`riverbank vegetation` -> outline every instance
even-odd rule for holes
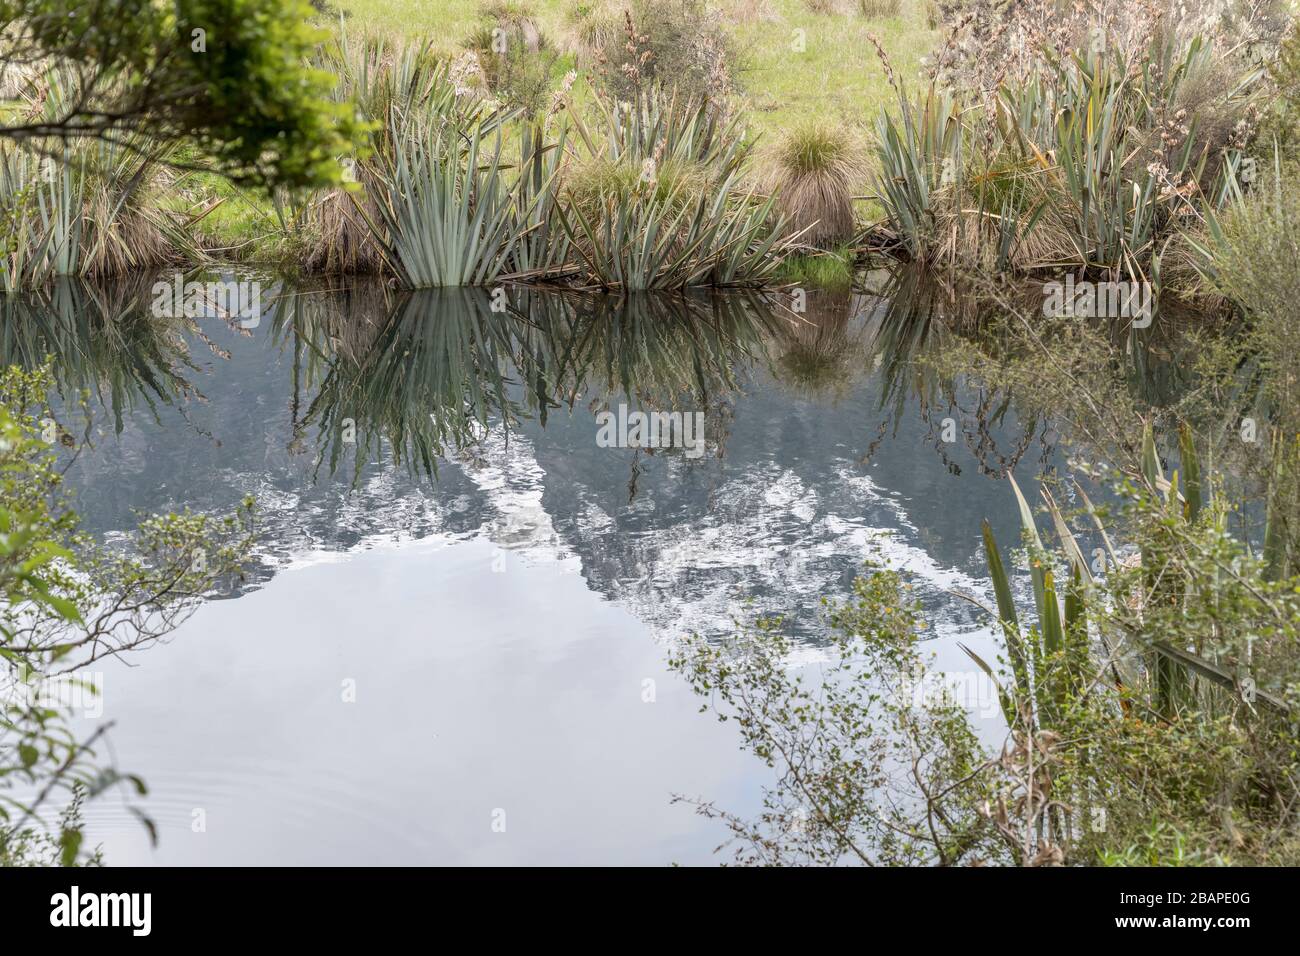
[[[0,138],[0,286],[6,315],[77,321],[67,281],[262,264],[301,277],[375,276],[392,320],[365,330],[312,319],[310,301],[285,298],[282,318],[345,348],[298,427],[320,429],[323,461],[366,460],[381,439],[424,470],[512,411],[503,367],[524,367],[538,414],[573,405],[584,375],[673,402],[686,382],[716,394],[733,352],[771,350],[799,389],[834,394],[872,354],[893,391],[965,379],[1016,402],[1031,428],[1050,420],[1092,489],[1046,476],[1040,501],[1008,483],[1024,519],[1020,551],[981,528],[993,598],[984,609],[1001,656],[969,655],[972,668],[995,685],[1006,743],[990,749],[958,702],[924,695],[926,626],[898,569],[873,568],[828,615],[831,662],[813,683],[786,665],[793,645],[770,620],[721,645],[689,640],[674,662],[781,774],[760,816],[740,819],[702,799],[696,807],[729,825],[741,863],[1299,863],[1296,720],[1300,709],[1300,402],[1300,285],[1300,30],[1282,3],[1232,3],[1192,17],[1166,3],[816,2],[809,0],[579,0],[573,3],[448,1],[255,6],[267,32],[246,31],[225,3],[177,5],[212,32],[146,4],[107,53],[82,44],[76,3],[4,4],[10,23],[68,23],[22,35],[26,55],[5,54]],[[6,473],[0,496],[7,614],[0,651],[15,671],[46,679],[93,662],[106,628],[133,647],[171,629],[247,548],[247,519],[158,518],[141,529],[139,558],[106,557],[74,529],[47,454],[63,433],[39,398],[54,385],[31,338],[9,343],[30,370],[0,382]],[[60,787],[73,804],[121,782],[47,710],[22,702],[6,709],[0,780],[38,786],[36,804],[0,789],[0,862],[81,858],[75,811],[48,841],[33,827],[41,805]],[[1136,322],[1041,321],[1041,282],[1066,277],[1145,284],[1197,308],[1178,398],[1166,401],[1138,366],[1153,334]],[[901,291],[866,345],[844,334],[851,295],[882,262],[968,289],[978,331],[918,373],[910,348],[943,325]],[[77,353],[83,373],[59,384],[128,390],[106,372],[129,350],[141,381],[182,376],[168,328],[138,319]],[[111,625],[98,615],[116,593],[162,616]],[[788,327],[757,333],[748,293],[764,293]],[[1024,446],[980,464],[1000,478],[1022,461]],[[344,449],[340,422],[361,419],[364,441]],[[673,292],[671,314],[641,292]],[[706,290],[746,290],[712,305]]]
[[[926,644],[936,636],[911,594],[907,568],[870,566],[849,596],[827,595],[823,663],[799,664],[780,620],[759,620],[728,641],[683,640],[672,660],[716,714],[739,727],[743,745],[777,772],[759,813],[739,816],[705,797],[681,798],[728,829],[735,862],[762,865],[1295,865],[1300,747],[1300,575],[1295,536],[1299,423],[1294,402],[1274,404],[1293,391],[1300,322],[1279,310],[1238,328],[1235,339],[1198,339],[1192,382],[1171,401],[1153,400],[1102,332],[1068,327],[1045,330],[1009,300],[999,310],[1008,321],[933,355],[933,373],[1016,395],[1019,415],[1047,417],[1071,456],[1071,475],[1045,475],[1036,498],[1009,484],[1022,518],[1021,541],[998,542],[986,521],[981,530],[990,594],[955,593],[981,610],[989,647],[966,648],[967,669],[937,668]],[[1294,213],[1287,221],[1291,255],[1297,254]]]
[[[6,288],[30,288],[55,275],[110,274],[147,265],[251,261],[304,273],[382,273],[411,288],[543,282],[612,290],[778,285],[785,281],[844,282],[826,254],[850,264],[881,253],[965,273],[1094,277],[1148,283],[1188,299],[1205,295],[1224,216],[1280,169],[1291,178],[1295,45],[1293,19],[1277,4],[1230,5],[1218,14],[1177,18],[1161,3],[1095,5],[1058,12],[1051,0],[1001,7],[985,3],[781,10],[756,20],[786,32],[788,73],[818,75],[804,58],[848,44],[809,31],[808,16],[865,32],[852,71],[872,84],[851,109],[806,109],[771,126],[760,103],[770,79],[736,13],[695,0],[627,4],[449,4],[456,38],[422,39],[376,8],[323,5],[316,18],[323,31],[309,56],[313,82],[329,77],[331,110],[354,113],[334,161],[340,184],[259,194],[201,172],[163,173],[186,155],[159,135],[96,160],[15,147],[6,154],[5,215],[25,232],[20,247],[52,251],[7,264]],[[933,25],[933,44],[923,59],[883,28],[897,19]],[[31,105],[49,112],[61,85],[50,76],[22,88]],[[107,185],[83,184],[94,165]]]
[[[1042,316],[1033,296],[989,273],[961,292],[974,318],[946,317],[946,328],[980,327],[923,359],[911,382],[964,380],[1015,395],[1018,414],[1047,422],[1070,453],[1072,477],[1045,474],[1037,500],[1011,485],[1024,525],[1020,542],[998,542],[987,522],[981,530],[991,597],[962,594],[983,609],[994,653],[964,648],[969,668],[950,690],[923,643],[934,635],[909,595],[906,569],[871,567],[848,598],[828,595],[828,662],[818,667],[790,666],[791,647],[779,621],[760,621],[723,645],[686,640],[673,660],[719,715],[738,722],[745,746],[778,771],[761,813],[741,817],[701,797],[687,800],[729,829],[736,861],[750,864],[1295,865],[1300,747],[1300,565],[1296,528],[1300,507],[1300,425],[1295,392],[1300,331],[1295,309],[1300,220],[1294,153],[1280,137],[1266,173],[1208,215],[1194,249],[1199,292],[1235,306],[1227,314],[1181,322],[1185,343],[1172,345],[1158,330]],[[934,336],[926,321],[887,314],[879,337]],[[1148,357],[1171,350],[1182,356],[1176,388],[1162,387]],[[971,678],[987,679],[995,705],[993,722],[976,720]],[[1294,110],[1294,93],[1283,93],[1259,119],[1262,129]],[[1294,56],[1294,35],[1282,44],[1282,60]]]

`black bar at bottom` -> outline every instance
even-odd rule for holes
[[[413,931],[484,935],[493,941],[519,933],[534,941],[586,936],[612,924],[663,942],[690,926],[717,921],[717,940],[733,943],[751,935],[766,942],[773,931],[807,932],[817,924],[872,935],[879,931],[914,934],[918,941],[1013,939],[1028,931],[1051,933],[1047,938],[1078,939],[1201,935],[1224,943],[1255,930],[1290,934],[1295,927],[1294,871],[1229,869],[853,870],[742,874],[708,870],[264,869],[103,869],[0,871],[0,935],[9,945],[31,936],[57,939],[186,942],[284,942],[403,941]]]

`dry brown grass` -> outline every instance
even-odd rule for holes
[[[574,54],[578,66],[586,68],[596,65],[602,53],[619,40],[623,32],[623,18],[615,5],[609,2],[584,2],[580,0],[569,6],[565,13],[561,44],[565,50]]]
[[[307,245],[302,265],[306,273],[382,274],[385,270],[385,260],[369,223],[380,223],[379,210],[371,197],[364,193],[351,195],[337,188],[313,200],[307,218],[313,234]]]
[[[804,4],[809,11],[814,14],[828,16],[845,14],[850,8],[848,0],[804,0]]]
[[[786,21],[772,0],[725,0],[717,5],[724,20],[732,24],[777,23]]]
[[[858,0],[858,10],[863,17],[870,19],[875,19],[899,16],[901,8],[901,0]]]

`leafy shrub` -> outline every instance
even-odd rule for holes
[[[1064,518],[1047,495],[1060,544],[1046,548],[1021,497],[1038,621],[1023,620],[987,524],[985,540],[998,606],[988,612],[1005,638],[1004,659],[992,662],[966,651],[996,688],[1007,730],[999,752],[980,745],[962,704],[939,690],[921,652],[926,627],[899,574],[879,568],[855,583],[851,599],[832,606],[827,661],[813,674],[789,664],[794,645],[768,620],[720,645],[693,637],[671,660],[722,719],[735,721],[746,747],[777,770],[758,817],[743,818],[704,801],[697,809],[729,827],[737,862],[748,864],[905,864],[1004,863],[1022,866],[1149,863],[1294,865],[1300,859],[1295,714],[1300,698],[1300,579],[1277,580],[1226,530],[1225,509],[1180,490],[1177,475],[1166,481],[1154,464],[1150,480],[1118,477],[1124,520],[1141,560],[1113,564],[1103,579],[1089,573]]]
[[[618,100],[631,100],[642,90],[656,84],[722,104],[734,86],[731,70],[734,54],[733,43],[718,14],[711,11],[702,0],[634,0],[624,14],[621,32],[607,41],[597,56],[599,66],[598,79],[605,90]]]
[[[1270,67],[1271,76],[1278,89],[1278,95],[1263,126],[1260,139],[1265,148],[1275,143],[1289,160],[1300,161],[1300,20],[1293,24],[1289,34],[1279,48],[1277,57]]]
[[[483,12],[486,19],[465,41],[466,48],[476,54],[489,90],[507,108],[518,109],[527,115],[534,115],[546,107],[554,84],[554,77],[559,54],[537,24],[529,8],[515,3],[498,2],[485,5]]]

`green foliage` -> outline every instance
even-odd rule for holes
[[[548,108],[560,55],[525,6],[510,4],[488,4],[484,10],[484,21],[466,41],[465,47],[476,54],[490,92],[508,109],[518,110],[526,117],[534,116]]]
[[[728,824],[743,863],[838,862],[846,858],[875,863],[1011,862],[1020,865],[1179,865],[1240,864],[1293,865],[1300,859],[1297,721],[1300,717],[1300,577],[1279,577],[1275,563],[1229,532],[1227,499],[1208,490],[1218,477],[1203,471],[1194,434],[1184,428],[1178,436],[1181,470],[1167,477],[1149,428],[1135,470],[1113,475],[1118,508],[1102,511],[1077,487],[1081,515],[1066,514],[1046,485],[1041,496],[1054,533],[1045,537],[1018,485],[1011,484],[1020,508],[1035,617],[1017,609],[1011,576],[987,524],[984,539],[1006,661],[987,661],[967,648],[972,663],[997,684],[1008,736],[999,754],[961,743],[971,732],[964,709],[943,710],[950,702],[889,694],[911,668],[924,625],[915,609],[898,605],[898,576],[882,570],[855,584],[856,612],[831,615],[859,644],[832,637],[833,661],[809,686],[788,659],[793,649],[772,624],[721,647],[695,639],[673,660],[724,719],[737,719],[745,746],[777,768],[779,781],[758,819],[746,820],[701,803],[701,811]],[[1105,545],[1100,572],[1086,561],[1075,521],[1084,517]],[[878,794],[892,787],[907,794],[888,807],[908,806],[916,817],[883,816]],[[802,814],[818,822],[813,840],[790,821]],[[887,776],[893,766],[922,768],[901,782]],[[1129,546],[1117,550],[1111,538],[1118,528]]]
[[[376,196],[383,228],[376,235],[386,240],[388,255],[402,281],[410,288],[480,285],[492,283],[503,273],[514,246],[520,237],[512,210],[518,190],[504,181],[500,134],[495,135],[474,116],[465,116],[449,110],[431,122],[417,121],[403,123],[396,136],[393,154],[379,157],[375,176],[381,192]]]
[[[767,284],[779,263],[779,222],[771,214],[772,204],[744,185],[743,164],[750,149],[738,120],[724,118],[701,100],[647,90],[635,102],[615,105],[597,97],[592,120],[574,117],[571,126],[556,119],[569,102],[563,93],[544,115],[525,116],[492,103],[478,83],[473,57],[446,64],[429,55],[426,44],[389,45],[343,41],[328,57],[339,66],[344,86],[380,125],[373,152],[356,165],[360,190],[333,193],[291,217],[293,224],[305,220],[320,244],[311,261],[345,268],[374,266],[396,275],[408,288],[486,285],[502,279],[537,281],[573,280],[623,290]],[[518,164],[507,160],[510,140],[518,142]]]
[[[598,95],[593,105],[595,119],[589,122],[575,116],[575,131],[589,152],[615,162],[625,162],[639,165],[649,158],[661,165],[673,162],[697,164],[719,180],[739,171],[749,155],[752,146],[740,116],[725,116],[712,109],[705,99],[652,85],[631,100],[615,102]]]
[[[780,621],[766,620],[721,646],[692,637],[670,660],[722,719],[735,722],[743,745],[777,771],[777,783],[764,792],[762,813],[750,821],[708,804],[690,800],[704,816],[720,818],[731,831],[735,862],[747,865],[940,864],[1007,859],[995,833],[987,824],[980,807],[994,795],[982,770],[985,758],[960,705],[940,695],[918,701],[918,688],[926,673],[919,643],[923,622],[902,581],[892,571],[880,570],[855,582],[853,599],[830,610],[829,661],[807,673],[788,664],[793,644],[780,634]],[[893,799],[902,790],[909,798]]]
[[[741,168],[749,149],[737,120],[724,121],[702,100],[650,91],[639,94],[632,103],[617,106],[598,99],[600,127],[575,121],[575,133],[595,156],[566,184],[563,201],[556,208],[565,232],[593,281],[603,287],[636,291],[704,285],[765,285],[781,261],[776,249],[783,227],[773,214],[774,203],[744,186]]]
[[[1118,516],[1138,545],[1130,557],[1117,555],[1095,507],[1079,489],[1087,514],[1105,543],[1106,577],[1093,580],[1068,519],[1045,488],[1043,497],[1060,545],[1055,555],[1042,550],[1027,507],[1021,498],[1043,641],[1019,627],[996,550],[990,550],[990,565],[1015,678],[1010,690],[1018,723],[1049,729],[1064,743],[1057,747],[1061,770],[1107,811],[1107,833],[1080,840],[1067,810],[1047,820],[1047,836],[1075,856],[1126,854],[1123,840],[1143,841],[1150,820],[1163,820],[1184,836],[1195,836],[1195,854],[1209,859],[1275,863],[1295,857],[1293,796],[1274,803],[1269,794],[1294,794],[1297,755],[1294,732],[1300,701],[1300,580],[1279,580],[1270,558],[1253,555],[1248,545],[1228,534],[1224,502],[1207,498],[1193,435],[1185,428],[1179,438],[1183,475],[1166,478],[1147,428],[1140,472],[1119,481],[1123,509]],[[1073,569],[1074,601],[1066,599],[1063,624],[1051,585],[1052,566],[1062,559]]]
[[[932,262],[977,264],[1027,271],[1068,267],[1134,280],[1159,281],[1161,262],[1172,242],[1220,209],[1236,188],[1241,151],[1251,130],[1248,119],[1234,125],[1228,118],[1252,116],[1264,89],[1261,68],[1239,68],[1216,53],[1205,36],[1184,37],[1156,25],[1136,44],[1107,33],[1099,42],[1057,53],[1035,52],[1033,60],[1008,76],[999,71],[995,88],[985,97],[932,79],[927,95],[912,102],[899,90],[899,119],[883,114],[878,122],[879,196],[890,232],[912,258]]]
[[[0,584],[4,597],[0,622],[0,862],[38,862],[57,844],[60,863],[67,865],[87,857],[80,836],[80,805],[111,787],[126,785],[139,795],[145,792],[144,782],[102,764],[101,746],[109,725],[103,724],[83,740],[70,729],[70,691],[84,699],[99,692],[87,668],[101,659],[151,644],[175,628],[213,587],[236,576],[251,543],[251,501],[238,514],[219,520],[187,513],[152,517],[142,522],[129,551],[103,550],[78,530],[76,517],[62,499],[62,472],[49,446],[61,430],[44,401],[52,385],[48,368],[25,371],[12,366],[0,373]],[[39,811],[62,791],[71,802],[56,837],[42,836]]]
[[[240,183],[311,188],[341,181],[338,159],[362,143],[364,130],[353,111],[331,101],[332,78],[305,65],[324,35],[308,25],[312,8],[296,0],[181,0],[173,5],[134,0],[114,4],[110,21],[100,7],[70,0],[21,0],[0,3],[0,23],[7,31],[0,62],[46,61],[72,70],[80,82],[67,99],[72,106],[60,116],[12,121],[0,126],[0,136],[91,136],[112,139],[134,132],[166,144],[186,142],[198,148],[216,170]]]
[[[512,231],[520,237],[511,250],[509,270],[516,278],[525,279],[534,276],[548,276],[567,271],[571,249],[567,235],[559,223],[560,173],[567,145],[567,128],[562,127],[554,138],[548,137],[546,122],[523,124],[519,132],[520,162],[515,201],[512,206]]]
[[[104,865],[102,847],[83,852],[85,788],[79,784],[73,784],[69,802],[61,813],[58,825],[51,830],[36,824],[28,825],[20,830],[6,830],[0,827],[3,837],[0,841],[0,867],[56,866],[65,867],[96,867]]]
[[[656,179],[641,180],[629,191],[601,190],[589,215],[577,203],[560,212],[562,226],[595,281],[603,288],[639,291],[707,285],[765,285],[779,262],[772,252],[778,236],[771,226],[771,201],[764,202],[752,192],[741,192],[735,177],[729,177],[698,197],[689,196],[679,180],[660,192]]]
[[[549,184],[536,179],[537,168],[509,179],[502,126],[517,115],[496,111],[475,86],[465,61],[445,62],[432,55],[426,43],[393,44],[344,38],[326,56],[342,76],[340,95],[352,95],[378,129],[373,151],[355,164],[359,189],[339,190],[308,207],[306,215],[319,241],[330,248],[316,251],[312,259],[365,270],[377,267],[396,275],[409,289],[489,284],[506,272],[517,244],[549,197]],[[545,143],[530,141],[526,163],[546,155]]]
[[[1237,398],[1234,410],[1258,423],[1258,441],[1241,444],[1249,459],[1244,463],[1265,490],[1267,524],[1264,545],[1271,568],[1282,577],[1300,570],[1300,322],[1295,303],[1300,300],[1300,275],[1294,265],[1300,258],[1300,174],[1295,166],[1278,167],[1220,220],[1220,230],[1203,258],[1211,265],[1203,270],[1210,287],[1243,311],[1247,327],[1236,343],[1235,360],[1255,366],[1262,385],[1252,405],[1247,407]]]
[[[795,253],[784,259],[778,272],[779,281],[807,288],[843,291],[851,288],[854,276],[853,252],[847,246],[830,251],[805,254]]]
[[[29,149],[0,146],[0,208],[9,245],[0,252],[0,291],[13,292],[43,287],[55,278],[120,276],[134,269],[155,268],[176,258],[183,251],[193,253],[193,245],[178,222],[159,208],[163,177],[157,163],[139,154],[137,143],[92,141],[70,144],[57,156],[43,156]]]
[[[1266,146],[1275,144],[1289,160],[1300,161],[1300,77],[1300,21],[1292,23],[1289,33],[1280,45],[1276,58],[1270,66],[1270,76],[1277,86],[1277,95],[1261,128],[1260,142]]]
[[[882,110],[877,125],[877,156],[880,166],[877,182],[877,198],[883,207],[891,230],[913,259],[927,261],[938,257],[937,191],[954,181],[955,170],[960,168],[963,138],[959,107],[950,96],[932,88],[924,99],[914,102],[899,92],[899,119]],[[948,182],[944,181],[945,170],[949,173]]]

